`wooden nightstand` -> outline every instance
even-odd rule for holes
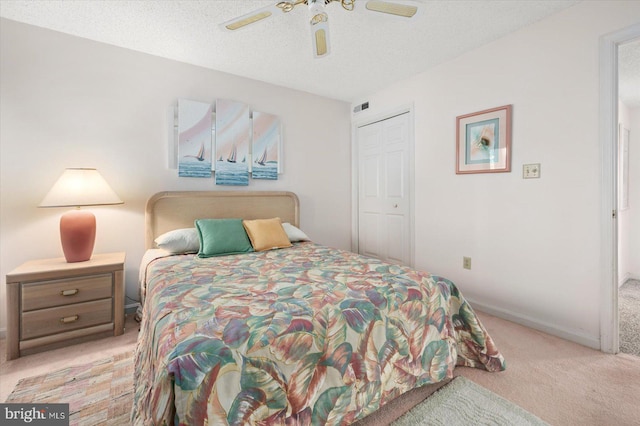
[[[7,360],[15,359],[22,355],[75,343],[99,336],[112,334],[116,336],[124,333],[124,271],[125,253],[112,253],[108,254],[96,254],[87,262],[67,263],[64,258],[37,260],[26,262],[6,275],[7,295]]]

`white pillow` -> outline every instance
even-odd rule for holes
[[[182,229],[177,229],[163,234],[156,238],[155,242],[158,248],[168,251],[172,254],[191,253],[196,253],[199,251],[200,245],[198,232],[196,228],[186,228]]]
[[[304,241],[310,241],[310,238],[302,231],[289,223],[281,223],[288,237],[291,242]]]

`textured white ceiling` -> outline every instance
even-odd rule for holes
[[[337,1],[326,6],[329,16],[332,54],[322,59],[313,59],[306,9],[304,5],[287,14],[280,14],[235,32],[223,31],[219,24],[258,8],[274,4],[276,0],[212,0],[207,1],[151,0],[29,1],[1,0],[0,16],[10,19],[102,42],[345,101],[353,102],[394,82],[423,71],[578,3],[572,0],[433,1],[419,0],[421,13],[410,21],[364,10],[365,0],[356,0],[356,11],[345,11]]]

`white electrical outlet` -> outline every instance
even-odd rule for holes
[[[525,179],[538,178],[540,177],[540,163],[535,163],[537,164],[524,164],[523,167],[523,178]]]
[[[471,258],[469,257],[463,257],[463,268],[466,269],[470,270],[471,268]]]

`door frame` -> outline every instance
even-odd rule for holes
[[[601,173],[601,251],[602,273],[601,277],[600,350],[608,353],[617,353],[619,349],[618,275],[618,195],[617,191],[618,153],[618,45],[640,37],[640,24],[635,24],[629,27],[600,37],[600,75],[599,79],[600,111]]]
[[[409,123],[408,127],[409,171],[408,193],[410,198],[409,209],[409,218],[408,222],[409,226],[410,254],[409,258],[411,267],[415,266],[415,189],[415,139],[414,127],[415,123],[414,114],[414,103],[388,110],[382,113],[366,116],[359,119],[352,119],[352,174],[351,178],[352,184],[352,216],[351,249],[354,253],[359,253],[359,194],[358,190],[359,178],[359,155],[357,133],[358,128],[403,114],[408,113]]]

